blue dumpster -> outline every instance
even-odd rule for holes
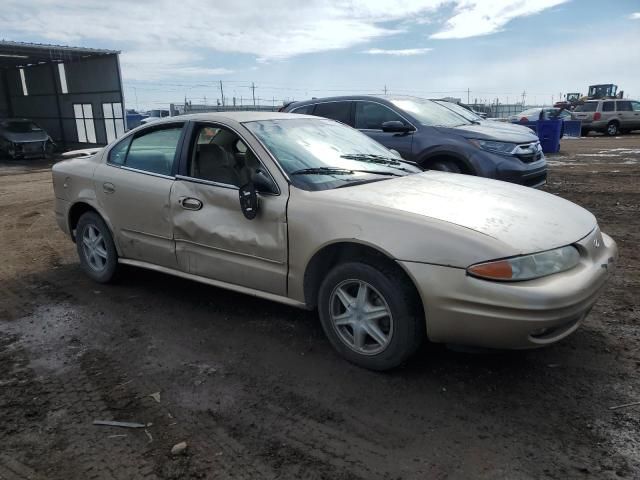
[[[563,125],[563,121],[559,119],[552,120],[537,120],[537,134],[541,144],[544,153],[558,153],[560,150],[560,139],[562,135]]]

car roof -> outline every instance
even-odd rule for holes
[[[221,121],[230,120],[240,123],[254,121],[285,119],[300,119],[301,115],[292,113],[270,112],[246,111],[231,111],[229,112],[213,112],[188,114],[171,117],[164,117],[160,120],[156,121],[148,125],[159,125],[163,123],[169,123],[177,121],[183,121],[187,120],[196,121]],[[307,117],[317,119],[318,117],[309,116]]]
[[[434,101],[416,96],[402,95],[389,95],[385,96],[367,95],[348,95],[346,96],[320,97],[311,99],[294,102],[289,104],[284,108],[288,108],[293,106],[297,106],[327,102],[340,101],[372,100],[389,103],[395,100],[407,99]]]

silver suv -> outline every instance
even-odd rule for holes
[[[598,131],[612,136],[627,133],[633,130],[640,129],[640,102],[631,100],[613,99],[602,99],[598,100],[590,100],[581,105],[578,105],[572,113],[572,119],[581,121],[582,136],[586,136],[591,131]]]

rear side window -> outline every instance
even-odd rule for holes
[[[129,136],[117,144],[111,149],[109,153],[108,162],[117,165],[123,165],[125,160],[128,149],[131,142],[132,136]]]
[[[578,105],[575,109],[575,111],[582,112],[596,112],[598,103],[596,102],[588,102],[581,105]]]
[[[397,114],[389,108],[381,104],[370,102],[360,102],[356,102],[356,113],[355,128],[360,129],[374,129],[381,130],[383,122],[392,121],[399,121],[405,124],[406,122]]]
[[[615,111],[615,102],[611,101],[607,102],[604,102],[603,104],[602,111],[605,112],[610,112]]]
[[[346,124],[350,124],[350,110],[351,102],[329,102],[327,103],[323,103],[317,104],[314,113],[315,116],[319,116],[339,121]]]
[[[616,102],[617,106],[617,111],[632,111],[631,101],[618,101]]]
[[[164,175],[171,175],[175,155],[182,130],[182,126],[156,130],[135,138],[132,141],[125,162],[125,166],[136,169]]]
[[[302,114],[312,114],[315,104],[310,104],[312,105],[307,105],[295,108],[291,111],[291,113]]]

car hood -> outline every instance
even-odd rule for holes
[[[49,138],[45,131],[41,131],[21,133],[11,132],[3,129],[0,133],[0,137],[1,137],[11,142],[16,143],[28,142],[45,141]]]
[[[365,206],[366,210],[387,209],[394,210],[397,215],[420,216],[446,222],[484,234],[510,247],[512,252],[505,252],[505,256],[538,252],[572,244],[589,234],[597,225],[596,219],[590,212],[562,198],[531,188],[500,181],[459,174],[430,171],[408,176],[321,192],[336,201],[358,203]]]
[[[530,130],[528,132],[520,129],[515,129],[501,128],[489,126],[484,122],[480,124],[463,125],[449,128],[441,127],[436,128],[447,133],[451,132],[462,136],[466,138],[470,138],[515,143],[529,143],[538,141],[538,137]]]
[[[497,131],[503,131],[508,133],[512,133],[528,135],[535,135],[531,129],[525,126],[511,123],[491,120],[484,120],[481,124],[486,127],[491,128]]]

